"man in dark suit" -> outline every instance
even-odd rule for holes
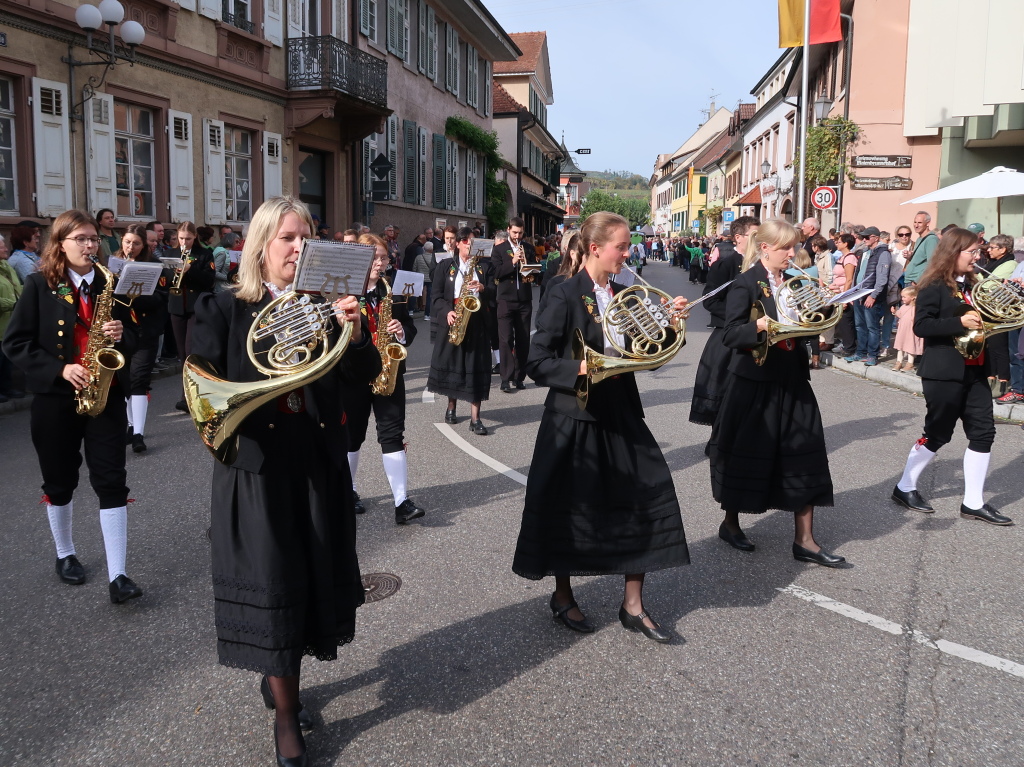
[[[501,391],[511,393],[513,383],[516,389],[525,389],[526,364],[529,352],[532,311],[532,291],[533,277],[520,275],[520,268],[525,263],[536,263],[537,259],[533,247],[524,240],[525,223],[520,217],[514,217],[509,221],[508,241],[495,245],[492,251],[491,260],[497,286],[497,314],[500,356]]]

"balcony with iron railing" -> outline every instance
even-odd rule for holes
[[[248,20],[248,12],[249,4],[246,2],[238,2],[238,0],[222,0],[222,21],[227,24],[231,25],[250,34],[255,34],[255,24]]]
[[[387,110],[387,63],[331,35],[287,38],[287,87],[291,90],[326,90],[335,91],[362,101],[380,110]]]

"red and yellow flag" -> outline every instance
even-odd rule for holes
[[[801,47],[804,41],[804,20],[805,2],[810,2],[810,44],[830,43],[843,40],[840,21],[840,0],[779,0],[779,48]]]

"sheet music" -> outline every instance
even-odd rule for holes
[[[119,275],[122,268],[127,261],[124,259],[113,255],[109,257],[107,264],[107,269],[115,276]]]
[[[490,258],[492,249],[494,245],[494,239],[489,239],[476,238],[472,241],[470,253],[471,257],[478,255],[482,258]]]
[[[120,276],[114,292],[119,295],[128,295],[132,297],[153,295],[158,284],[164,268],[162,264],[151,262],[124,262],[120,272]]]
[[[184,262],[182,258],[168,257],[162,257],[158,260],[165,266],[175,270],[184,268]]]
[[[852,302],[868,295],[874,291],[874,288],[862,288],[863,282],[848,290],[838,294],[829,300],[825,305],[828,306]]]
[[[393,300],[400,301],[400,297],[404,297],[405,302],[410,297],[418,297],[423,295],[424,289],[424,276],[422,273],[397,270],[392,285],[392,291],[394,296]]]
[[[375,246],[324,240],[306,239],[299,259],[293,288],[298,293],[321,295],[332,301],[339,297],[347,295],[363,296],[366,292],[369,275],[375,253]]]
[[[625,287],[630,287],[636,283],[636,275],[630,270],[623,268],[619,274],[611,275],[611,279],[615,282]]]

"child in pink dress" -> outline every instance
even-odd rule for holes
[[[893,368],[894,371],[912,372],[914,365],[914,357],[922,354],[924,342],[922,338],[915,335],[913,331],[917,290],[915,287],[907,287],[901,292],[902,306],[893,310],[898,320],[898,324],[894,346],[897,351],[896,363]]]

